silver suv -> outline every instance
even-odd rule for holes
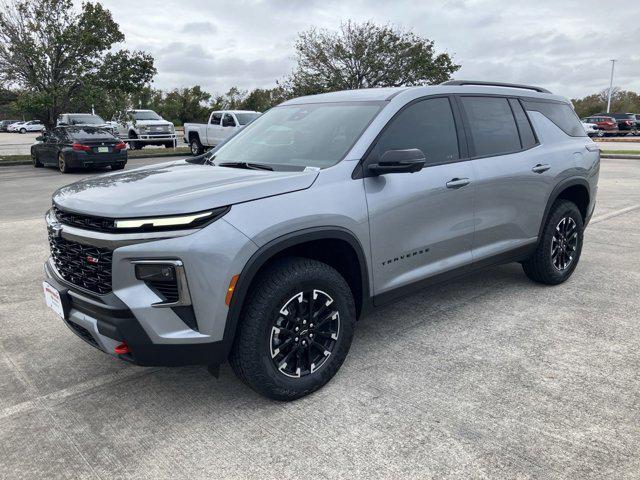
[[[584,229],[594,209],[599,171],[599,150],[585,133],[569,101],[540,88],[521,85],[454,81],[437,86],[346,91],[294,99],[272,109],[216,149],[202,156],[88,179],[59,189],[46,216],[51,247],[44,286],[47,302],[77,335],[100,350],[139,365],[208,365],[213,373],[227,358],[240,378],[257,391],[274,399],[291,400],[313,392],[334,377],[348,353],[357,319],[370,310],[426,285],[451,279],[489,265],[520,261],[528,278],[551,286],[567,280],[579,263]]]

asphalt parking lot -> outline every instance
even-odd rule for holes
[[[42,265],[48,255],[43,216],[53,189],[84,174],[64,176],[53,170],[36,170],[26,166],[0,168],[0,266],[0,478],[244,478],[267,479],[310,478],[532,478],[604,479],[639,478],[640,466],[640,160],[603,160],[596,213],[587,231],[581,262],[571,280],[558,287],[544,287],[528,281],[517,264],[496,267],[454,283],[436,286],[380,310],[359,323],[351,352],[339,374],[323,390],[289,405],[266,400],[242,385],[225,365],[217,381],[203,368],[141,368],[120,362],[81,342],[46,308],[41,291]]]

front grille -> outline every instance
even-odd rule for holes
[[[66,321],[67,324],[77,335],[88,343],[97,348],[100,348],[97,342],[92,334],[85,328],[71,321]]]
[[[53,208],[53,212],[56,218],[60,223],[80,228],[101,232],[112,232],[116,231],[115,226],[115,222],[113,218],[99,217],[74,213],[62,210],[55,206]]]
[[[112,251],[106,248],[102,248],[70,241],[63,238],[54,236],[49,232],[49,239],[52,258],[58,272],[64,279],[72,284],[98,294],[105,294],[112,291]]]

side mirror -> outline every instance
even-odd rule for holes
[[[369,164],[366,169],[370,175],[375,176],[391,173],[414,173],[420,171],[424,166],[426,162],[425,154],[419,149],[407,149],[405,150],[390,150],[385,152],[377,163]]]

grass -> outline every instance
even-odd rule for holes
[[[601,150],[602,155],[603,154],[618,154],[623,155],[640,156],[640,150]]]
[[[179,147],[175,149],[157,148],[148,148],[141,150],[128,151],[128,159],[141,158],[146,158],[187,155],[191,153],[188,147]],[[10,163],[31,162],[31,155],[0,155],[0,164],[5,163]]]

